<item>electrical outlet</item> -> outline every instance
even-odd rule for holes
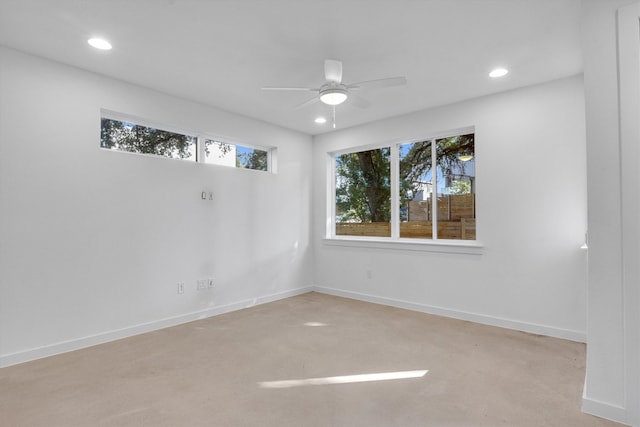
[[[215,278],[209,278],[208,281],[208,288],[210,289],[214,288],[215,282]]]
[[[203,290],[207,288],[207,279],[201,279],[197,280],[197,290]]]
[[[177,285],[177,293],[179,294],[183,294],[184,292],[184,282],[178,282]]]

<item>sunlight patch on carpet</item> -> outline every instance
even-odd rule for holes
[[[415,370],[413,371],[405,371],[381,373],[364,374],[314,378],[274,381],[260,382],[258,383],[261,388],[285,388],[315,385],[325,385],[383,381],[405,379],[420,378],[426,375],[429,370]]]

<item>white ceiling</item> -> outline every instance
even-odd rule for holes
[[[312,121],[317,115],[331,116],[331,108],[320,103],[299,109],[293,107],[311,97],[310,93],[262,91],[263,86],[319,86],[324,82],[323,59],[338,59],[344,62],[343,81],[348,83],[394,76],[407,76],[407,86],[361,91],[360,95],[374,104],[363,110],[345,103],[336,108],[338,129],[435,106],[568,76],[582,72],[579,26],[580,0],[180,0],[0,0],[0,44],[154,89],[314,135],[332,130],[330,121],[320,126]],[[95,50],[86,43],[88,38],[97,35],[107,38],[114,48],[107,52]],[[487,73],[498,65],[511,69],[507,76],[498,80],[488,78]]]

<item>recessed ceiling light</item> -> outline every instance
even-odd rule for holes
[[[489,73],[489,75],[490,77],[495,78],[501,77],[506,75],[509,71],[507,69],[503,68],[497,68],[493,70]]]
[[[318,124],[323,124],[327,122],[326,118],[322,117],[318,117],[313,121]]]
[[[112,49],[112,45],[106,40],[99,38],[92,38],[88,40],[88,44],[97,49],[104,50],[108,50]]]

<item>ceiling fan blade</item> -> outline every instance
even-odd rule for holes
[[[317,88],[297,87],[263,87],[260,89],[265,90],[272,90],[291,91],[319,91],[319,89]]]
[[[374,88],[381,88],[388,87],[406,85],[407,81],[405,77],[392,77],[390,78],[386,78],[374,80],[359,82],[347,85],[347,89],[356,89],[367,88],[365,89]]]
[[[326,59],[324,65],[325,79],[329,82],[341,83],[342,79],[342,62],[338,60],[334,60]]]
[[[296,109],[304,108],[305,107],[314,103],[319,102],[319,97],[316,96],[316,97],[309,99],[293,107]]]
[[[349,93],[348,100],[350,103],[357,107],[362,108],[367,108],[371,106],[371,102],[359,96],[352,93]]]

